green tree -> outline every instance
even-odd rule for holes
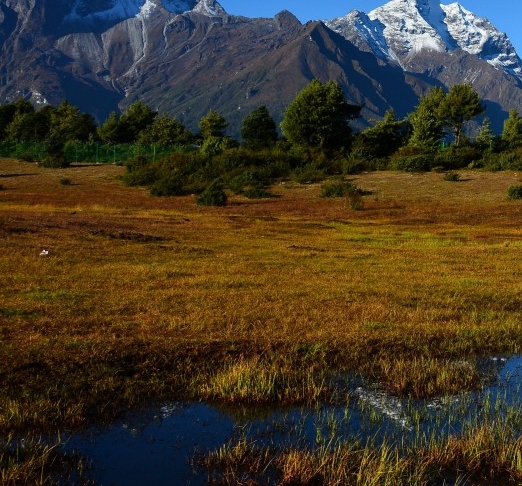
[[[199,121],[198,126],[199,126],[201,135],[204,140],[212,137],[223,138],[225,137],[225,131],[229,124],[225,118],[221,114],[214,110],[210,110],[208,114]]]
[[[140,133],[144,130],[151,126],[158,113],[140,101],[134,103],[124,112],[119,120],[118,135],[118,142],[125,143],[131,143],[137,141]]]
[[[81,114],[77,108],[73,106],[67,101],[63,101],[60,106],[51,113],[51,122],[50,131],[60,137],[64,142],[69,141],[87,141],[96,131],[96,125],[92,116],[88,114]]]
[[[479,96],[470,84],[459,84],[451,87],[444,100],[441,107],[441,116],[444,121],[445,125],[451,128],[453,132],[455,140],[455,145],[459,147],[463,131],[463,127],[465,123],[483,113],[486,109],[482,104]]]
[[[488,117],[484,117],[483,121],[478,134],[475,139],[475,143],[477,147],[484,150],[487,149],[491,149],[494,147],[494,143],[496,139],[495,135],[491,128],[491,122]]]
[[[200,133],[203,139],[203,142],[201,146],[201,152],[205,155],[211,157],[220,153],[229,148],[237,146],[237,143],[225,135],[225,131],[229,124],[223,116],[213,109],[208,114],[199,121]]]
[[[110,143],[115,143],[119,142],[122,138],[120,134],[121,131],[120,126],[120,117],[117,112],[111,112],[110,114],[103,124],[97,128],[97,133],[99,137],[103,142]]]
[[[5,132],[6,139],[16,141],[36,142],[43,141],[49,134],[51,123],[51,115],[54,108],[47,106],[37,111],[25,112],[16,112],[12,121],[7,127]]]
[[[351,139],[351,131],[348,121],[359,116],[361,107],[349,104],[346,99],[340,84],[334,81],[329,81],[323,84],[317,78],[307,85],[296,97],[287,108],[281,126],[283,134],[293,145],[324,149],[334,149],[349,146]]]
[[[16,113],[16,109],[15,104],[11,103],[9,104],[0,106],[0,142],[5,138],[8,125],[12,122]]]
[[[414,112],[409,115],[409,119],[412,129],[411,137],[408,142],[409,146],[417,148],[422,151],[427,152],[435,151],[444,135],[444,121],[441,115],[441,111],[446,95],[444,91],[441,87],[435,87],[430,90],[428,94],[419,99],[419,103]]]
[[[244,145],[248,148],[256,149],[260,149],[272,147],[278,139],[277,128],[273,119],[270,115],[267,107],[263,105],[258,108],[244,118],[241,130],[241,135],[244,141]]]
[[[41,164],[43,167],[52,168],[66,168],[71,164],[66,159],[64,150],[65,142],[63,135],[56,133],[50,133],[44,143],[44,150],[45,156]]]
[[[522,146],[522,118],[515,109],[511,109],[509,113],[508,118],[504,121],[503,130],[501,135],[501,139],[504,145],[509,149],[513,149]]]
[[[191,141],[193,137],[191,133],[186,129],[184,125],[174,118],[170,117],[165,114],[154,119],[153,123],[142,131],[140,133],[138,137],[138,143],[145,145],[152,145],[154,144],[167,147],[178,145],[188,145]]]
[[[390,109],[385,114],[382,120],[377,121],[374,125],[358,133],[354,138],[352,149],[352,155],[369,159],[388,157],[398,150],[403,144],[406,133],[406,125],[405,121],[397,120],[394,111]]]

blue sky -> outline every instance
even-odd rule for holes
[[[330,0],[323,3],[319,0],[263,0],[259,1],[231,0],[217,0],[228,13],[250,17],[272,17],[277,13],[284,9],[291,11],[303,22],[310,20],[327,20],[346,15],[349,11],[356,9],[366,12],[385,4],[388,0]],[[519,26],[522,22],[522,0],[462,0],[458,2],[464,7],[479,16],[488,18],[498,29],[506,33],[516,48],[519,56],[522,56],[522,30]],[[455,0],[443,0],[441,4],[450,4]]]

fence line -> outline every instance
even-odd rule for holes
[[[147,146],[136,144],[109,144],[98,142],[89,143],[75,142],[67,142],[64,148],[66,160],[71,163],[103,163],[121,164],[139,157],[145,157],[148,161],[153,162],[158,158],[169,154],[178,149],[175,148],[153,145]],[[45,147],[44,143],[38,142],[11,142],[5,141],[0,143],[0,157],[10,157],[30,161],[38,162],[42,161],[45,156]]]

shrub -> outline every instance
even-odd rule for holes
[[[200,195],[196,200],[196,205],[209,206],[225,206],[227,202],[227,197],[224,191],[220,182],[214,180]]]
[[[155,167],[151,164],[145,156],[141,155],[126,162],[127,171],[123,176],[123,182],[129,186],[147,186],[155,182],[158,178]]]
[[[369,164],[369,160],[362,158],[358,158],[350,157],[345,159],[342,163],[342,174],[357,174],[368,170]]]
[[[161,197],[178,196],[183,194],[183,189],[182,184],[180,179],[172,175],[172,176],[162,178],[153,183],[150,189],[150,193],[152,196]]]
[[[66,160],[64,156],[58,155],[48,155],[38,164],[41,166],[47,168],[54,168],[58,169],[62,168],[66,168],[70,166],[70,163]]]
[[[508,199],[513,200],[518,200],[522,199],[522,186],[518,185],[516,186],[510,186],[508,189]]]
[[[486,153],[481,161],[477,161],[467,166],[472,169],[478,168],[482,168],[485,170],[493,172],[500,171],[502,168],[499,159],[499,154],[493,153]]]
[[[473,162],[481,159],[482,155],[481,151],[474,147],[467,146],[463,147],[455,147],[453,146],[448,149],[437,153],[434,160],[434,165],[439,166],[447,170],[451,170],[469,166]]]
[[[156,170],[148,165],[137,170],[130,172],[125,173],[122,178],[124,183],[129,186],[147,186],[154,183],[157,179]]]
[[[392,160],[390,169],[407,172],[425,172],[430,170],[433,164],[434,155],[424,154],[418,155],[401,155],[395,156]]]
[[[64,143],[61,137],[57,135],[52,135],[45,141],[44,148],[44,152],[45,156],[40,164],[42,166],[48,168],[66,168],[70,166],[70,162],[66,160],[64,148]]]
[[[323,185],[321,189],[320,197],[334,198],[335,197],[344,197],[351,193],[359,192],[355,185],[350,182],[342,181],[332,181],[334,182],[329,182]]]
[[[498,154],[498,162],[502,170],[522,170],[522,150],[517,150],[517,151]]]
[[[68,186],[71,185],[72,182],[71,181],[69,178],[63,178],[61,179],[60,180],[60,184],[64,186]]]
[[[258,199],[269,198],[273,197],[273,193],[272,195],[264,186],[257,185],[259,186],[248,187],[250,188],[245,189],[244,193],[243,193],[246,198],[251,199]]]
[[[461,180],[461,178],[460,174],[453,172],[449,172],[445,174],[444,173],[443,180],[446,181],[453,182],[457,182]]]
[[[250,170],[245,170],[231,178],[228,183],[229,188],[235,193],[241,193],[245,187],[254,183],[255,179],[254,171]]]
[[[323,170],[319,169],[313,164],[308,164],[304,166],[296,168],[292,174],[292,179],[296,182],[303,184],[308,184],[321,181],[325,179],[325,174]]]
[[[347,196],[350,209],[355,210],[361,210],[363,207],[362,198],[362,194],[360,190],[354,190],[356,191],[349,192]]]

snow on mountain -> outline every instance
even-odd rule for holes
[[[410,59],[422,52],[436,51],[441,52],[461,49],[486,61],[496,68],[505,70],[522,80],[522,63],[508,37],[497,29],[486,19],[478,17],[457,3],[442,6],[439,0],[393,0],[367,14],[354,10],[344,17],[324,22],[331,28],[364,49],[369,49],[380,58],[396,62],[403,67],[407,66]]]
[[[201,13],[212,16],[216,16],[225,15],[226,13],[222,6],[214,0],[200,0],[198,4],[194,7],[193,11],[196,12]]]
[[[157,8],[161,5],[166,10],[173,14],[180,14],[189,11],[193,11],[213,16],[227,14],[221,5],[214,0],[111,0],[105,0],[94,4],[89,0],[76,0],[69,14],[64,17],[64,24],[84,24],[91,25],[97,22],[108,23],[113,23],[129,19],[135,17],[147,17]]]
[[[514,47],[506,34],[495,28],[487,19],[479,17],[470,12],[457,3],[454,3],[444,7],[449,30],[452,36],[460,47],[471,54],[474,54],[485,60],[498,69],[503,69],[522,79],[522,63]]]
[[[101,20],[120,21],[138,15],[145,0],[121,0],[104,2],[104,7],[93,10],[89,0],[76,0],[69,14],[64,19],[64,23],[76,23],[80,22],[91,23]]]

